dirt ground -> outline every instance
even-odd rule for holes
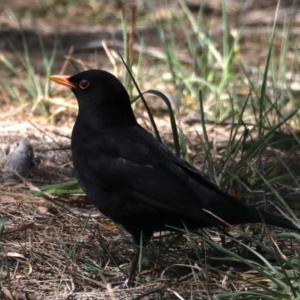
[[[20,83],[20,79],[0,61],[0,156],[0,166],[4,166],[7,148],[14,142],[27,139],[34,147],[34,160],[35,166],[25,181],[15,186],[8,186],[0,181],[0,216],[9,218],[0,241],[2,291],[8,299],[13,299],[10,293],[17,299],[129,299],[156,287],[156,283],[150,283],[133,290],[112,289],[105,281],[110,282],[110,270],[132,256],[133,249],[128,236],[89,205],[83,195],[44,199],[28,191],[38,192],[38,187],[44,184],[63,182],[74,179],[69,150],[59,151],[54,149],[70,146],[69,138],[76,115],[76,101],[72,98],[63,102],[62,96],[70,97],[69,91],[60,89],[50,107],[51,113],[47,117],[22,100],[27,97],[20,93],[20,103],[12,102],[3,82],[11,86]],[[27,72],[19,53],[23,53],[25,37],[30,59],[41,82],[46,82],[40,39],[43,40],[45,52],[49,57],[56,44],[57,51],[52,73],[59,73],[63,68],[65,73],[74,74],[78,68],[92,68],[97,67],[111,71],[115,71],[101,43],[104,39],[110,48],[124,52],[122,45],[123,37],[121,21],[121,12],[130,20],[132,6],[127,1],[22,1],[18,0],[6,1],[0,0],[0,56],[8,58],[21,75]],[[226,1],[232,33],[236,33],[239,27],[239,15],[244,8],[243,30],[239,46],[239,59],[245,63],[256,65],[264,64],[266,57],[265,51],[276,8],[277,1],[246,1],[244,7],[239,0]],[[181,12],[179,3],[171,0],[167,8],[160,0],[136,1],[137,6],[135,35],[137,46],[142,39],[147,47],[159,52],[162,48],[155,21],[157,17],[168,19]],[[185,0],[187,5],[196,16],[202,6],[205,12],[205,31],[214,28],[212,34],[217,46],[221,48],[222,22],[222,0],[205,1]],[[280,5],[277,25],[280,29],[276,35],[274,43],[280,45],[282,28],[287,16],[293,16],[292,38],[296,43],[300,27],[300,1],[286,1]],[[160,60],[153,71],[149,66],[149,61],[146,56],[139,71],[145,74],[140,85],[142,90],[148,89],[153,83],[157,89],[169,92],[167,87],[157,80],[157,71],[163,77],[169,70]],[[175,31],[166,25],[166,34],[182,47],[182,52],[177,54],[188,64],[190,59],[180,26]],[[156,121],[164,140],[171,145],[171,131],[167,115],[157,109]],[[212,126],[208,128],[217,149],[226,143],[227,136],[223,126]],[[202,132],[201,123],[182,123],[184,132],[191,140],[195,139],[195,130]],[[87,262],[94,267],[98,265],[109,270],[103,276],[86,269]],[[136,113],[141,124],[151,130],[146,113],[138,109]],[[178,299],[175,293],[170,292],[167,296],[155,295],[157,299]],[[231,288],[225,283],[223,287],[213,286],[214,291],[221,292]],[[189,290],[188,283],[182,283],[181,290]],[[118,65],[121,75],[124,71],[119,61]],[[65,65],[67,55],[72,59]],[[122,282],[123,274],[115,280]],[[215,151],[216,158],[223,153]],[[102,242],[108,247],[108,252],[102,246]],[[109,251],[115,254],[113,258],[108,255]],[[147,296],[141,299],[155,299]],[[126,248],[122,247],[125,238]]]

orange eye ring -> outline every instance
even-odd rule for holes
[[[90,83],[88,80],[84,80],[84,79],[79,82],[79,87],[83,90],[89,87]]]

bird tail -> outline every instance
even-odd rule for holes
[[[261,221],[266,224],[267,224],[284,228],[289,229],[296,231],[300,231],[299,230],[292,222],[285,218],[284,217],[269,213],[260,210],[258,211],[260,218],[260,223]]]

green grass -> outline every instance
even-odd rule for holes
[[[43,40],[41,36],[39,38],[42,57],[43,73],[39,74],[32,62],[30,54],[30,49],[28,45],[26,35],[21,27],[20,32],[23,43],[23,51],[16,49],[14,45],[7,39],[14,54],[18,59],[21,66],[21,70],[13,64],[11,60],[3,55],[0,55],[0,60],[2,63],[9,71],[13,75],[17,78],[19,83],[16,87],[12,87],[9,81],[3,78],[0,80],[7,93],[8,101],[11,101],[16,104],[28,104],[30,110],[34,112],[35,111],[41,114],[45,114],[50,115],[50,105],[48,101],[49,97],[49,82],[48,77],[50,76],[56,53],[56,46],[54,47],[50,57],[47,56]]]
[[[251,66],[238,61],[238,47],[243,28],[241,15],[238,33],[234,38],[230,31],[228,16],[223,0],[223,35],[222,48],[218,49],[210,31],[204,32],[205,13],[201,8],[197,16],[189,10],[184,1],[179,1],[182,11],[172,19],[158,19],[155,25],[159,34],[163,55],[159,58],[144,55],[131,62],[125,50],[123,64],[124,74],[123,81],[132,97],[132,102],[143,101],[157,139],[161,138],[160,128],[155,124],[155,119],[147,104],[146,95],[150,94],[161,98],[168,107],[168,116],[173,136],[174,151],[181,157],[192,160],[187,151],[192,150],[203,171],[216,181],[223,189],[239,194],[243,201],[271,210],[289,217],[299,226],[295,213],[285,201],[285,195],[297,191],[299,184],[297,175],[285,159],[294,149],[285,150],[285,156],[277,149],[273,140],[274,132],[287,132],[293,136],[295,148],[299,146],[299,138],[294,132],[299,119],[297,94],[292,90],[286,77],[287,72],[295,73],[298,69],[296,62],[298,48],[289,41],[293,19],[287,19],[282,29],[278,28],[276,14],[266,46],[266,58],[263,66]],[[229,228],[230,238],[215,230],[196,232],[183,232],[184,236],[173,235],[155,238],[144,250],[139,269],[156,268],[156,276],[140,274],[136,288],[149,285],[161,283],[160,293],[170,297],[176,293],[185,299],[299,299],[299,256],[298,251],[299,235],[295,233],[283,233],[279,231],[260,230],[263,226],[242,227],[242,229]],[[18,92],[3,81],[3,87],[15,104],[30,103],[32,109],[38,107],[46,114],[50,115],[51,105],[47,100],[55,91],[49,88],[48,78],[54,63],[56,48],[48,58],[41,39],[44,72],[42,76],[37,73],[30,59],[30,51],[24,35],[22,52],[10,45],[26,71],[21,73],[4,55],[0,60],[21,82]],[[133,253],[124,250],[124,242],[129,249],[134,248],[131,239],[121,231],[114,241],[93,231],[101,256],[111,260],[113,266],[109,271],[114,275],[125,269],[124,256],[129,260]],[[57,237],[57,241],[61,246],[63,255],[79,265],[74,275],[103,287],[101,280],[93,279],[89,275],[95,272],[107,272],[103,266],[80,255],[79,244],[74,243],[72,249],[64,243],[63,238]],[[176,94],[181,104],[177,111],[173,111],[170,101],[164,92],[153,88],[143,91],[139,86],[149,75],[143,70],[142,57],[147,61],[151,72],[158,74],[154,82],[163,81],[161,69],[164,64],[164,72],[170,75],[165,82],[174,95],[180,86],[182,93]],[[229,126],[227,146],[215,155],[209,131],[211,125],[206,120],[205,114],[209,115],[215,126]],[[186,136],[180,122],[180,114],[192,110],[198,110],[202,129],[195,132],[196,140]],[[45,193],[64,195],[82,192],[77,183],[73,182],[42,186],[40,196],[50,199]],[[184,31],[187,47],[186,52],[193,62],[189,65],[179,59],[180,47],[167,33],[165,28]],[[183,275],[178,279],[160,280],[158,274],[179,262],[185,265],[190,275]],[[279,29],[283,31],[279,54],[275,56],[274,36]],[[81,222],[80,236],[91,230],[88,217],[87,222]],[[295,55],[291,65],[286,64],[286,55],[291,50]],[[128,20],[123,19],[124,41],[127,50],[126,29]],[[276,159],[266,164],[266,151]],[[220,286],[226,276],[225,287],[220,294]],[[190,290],[182,287],[184,282],[189,282]],[[281,172],[273,177],[273,172],[279,167]],[[242,290],[240,282],[251,288]],[[248,90],[249,94],[238,93],[242,89]],[[121,258],[119,254],[121,248],[125,253]],[[251,270],[256,276],[248,276]],[[153,288],[153,293],[158,293],[157,289]],[[134,72],[136,63],[138,72]],[[233,289],[238,283],[238,290]],[[141,108],[136,104],[135,109]]]

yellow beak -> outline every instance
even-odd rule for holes
[[[49,79],[62,85],[66,86],[70,88],[75,88],[75,87],[69,80],[69,78],[72,76],[64,75],[52,75],[48,77],[50,78]]]

